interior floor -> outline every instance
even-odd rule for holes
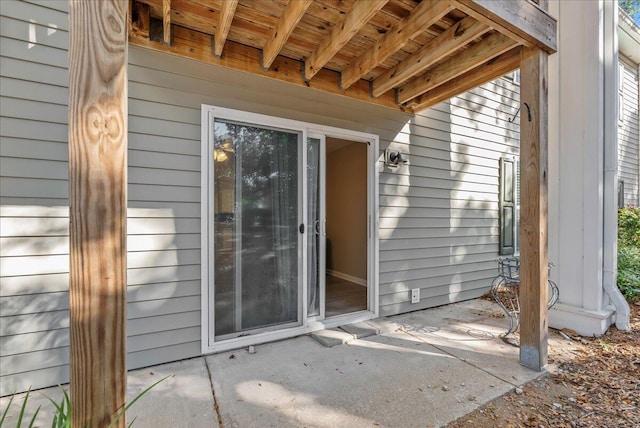
[[[367,309],[367,287],[342,279],[327,274],[326,279],[326,294],[325,317],[329,317],[365,310]]]

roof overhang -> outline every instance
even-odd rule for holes
[[[519,68],[521,46],[536,47],[549,53],[556,52],[556,20],[532,1],[464,0],[220,0],[130,0],[131,21],[129,37],[130,44],[185,57],[240,71],[275,79],[409,112],[423,109]]]
[[[618,22],[618,46],[620,53],[627,57],[636,63],[640,63],[640,28],[632,19],[632,18],[621,9],[619,9]]]

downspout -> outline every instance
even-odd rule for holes
[[[616,310],[615,324],[619,330],[630,331],[630,308],[624,297],[617,286],[617,198],[618,176],[617,142],[618,112],[618,42],[617,37],[618,15],[618,7],[617,2],[605,0],[603,5],[604,35],[604,92],[605,98],[604,107],[604,170],[603,185],[604,189],[603,266],[603,288]]]

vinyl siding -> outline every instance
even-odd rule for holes
[[[0,206],[0,394],[68,382],[69,321],[68,308],[68,201],[67,90],[68,2],[25,2],[3,1],[0,5],[0,52],[2,56],[0,119]],[[129,140],[128,279],[127,331],[128,368],[134,368],[200,355],[200,107],[188,108],[157,106],[143,96],[132,96],[129,102]],[[136,87],[136,72],[130,73],[130,86]]]
[[[389,315],[477,297],[486,291],[495,272],[498,249],[498,176],[500,156],[518,154],[518,121],[508,122],[518,107],[518,88],[509,79],[498,80],[421,113],[412,115],[130,46],[129,55],[129,131],[128,290],[128,368],[135,368],[200,355],[200,116],[203,103],[376,134],[380,136],[380,155],[388,146],[407,154],[410,163],[392,170],[379,163],[380,177],[379,262],[380,314]],[[0,394],[68,381],[68,302],[67,55],[68,33],[67,2],[1,2],[0,24],[2,65],[1,108],[0,260],[2,271],[0,294]],[[421,303],[410,304],[410,289],[421,288]],[[30,38],[30,26],[35,26],[36,39]]]
[[[518,109],[519,87],[504,77],[416,115],[396,138],[383,143],[409,154],[409,165],[395,170],[385,170],[380,179],[380,312],[384,316],[476,297],[485,292],[495,274],[499,235],[498,182],[500,156],[519,154],[519,118],[512,123],[508,121]],[[421,288],[421,301],[418,305],[409,303],[412,288]]]
[[[513,124],[508,121],[516,111],[519,102],[518,87],[505,78],[474,90],[448,102],[414,116],[281,84],[202,64],[137,48],[130,48],[130,55],[130,97],[130,115],[137,117],[146,112],[145,120],[137,122],[157,131],[154,137],[169,136],[173,139],[198,139],[200,104],[207,104],[378,134],[381,152],[390,147],[408,154],[409,164],[395,169],[386,168],[380,161],[379,278],[381,315],[389,315],[475,297],[484,293],[495,275],[495,262],[498,252],[498,177],[500,156],[518,154],[518,118]],[[411,288],[422,288],[421,304],[409,304]],[[136,127],[135,132],[150,132]]]
[[[639,159],[640,151],[639,96],[638,65],[621,55],[620,62],[624,67],[623,97],[624,111],[618,127],[618,166],[619,180],[624,180],[624,205],[639,206],[639,187],[640,165]]]

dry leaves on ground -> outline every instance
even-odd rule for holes
[[[640,427],[640,301],[631,305],[631,332],[622,332],[613,327],[600,338],[581,338],[571,331],[549,332],[580,343],[574,352],[559,354],[550,349],[550,361],[558,368],[522,387],[519,395],[514,390],[490,402],[447,426],[451,428],[500,426],[507,427]]]

